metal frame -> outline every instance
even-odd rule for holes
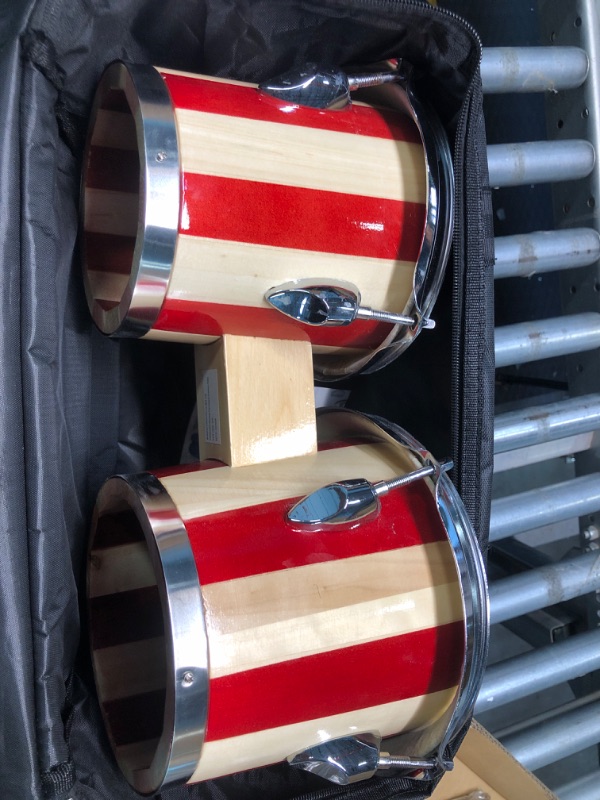
[[[551,385],[558,358],[565,364],[567,393],[547,390],[548,403],[498,414],[495,424],[495,483],[499,494],[492,507],[491,541],[504,545],[517,535],[538,543],[540,557],[550,561],[549,565],[523,564],[505,562],[503,576],[490,584],[491,622],[503,621],[533,648],[530,652],[497,662],[487,669],[475,714],[491,711],[485,718],[499,720],[495,732],[506,747],[530,769],[539,770],[562,800],[600,798],[598,759],[592,748],[600,742],[599,688],[600,650],[600,504],[599,442],[600,418],[595,416],[600,387],[600,256],[597,206],[600,194],[600,0],[539,0],[527,10],[538,17],[540,37],[535,46],[486,48],[486,15],[476,0],[448,0],[445,4],[478,24],[485,43],[481,77],[486,94],[542,92],[547,141],[525,142],[518,113],[511,117],[512,142],[488,145],[491,187],[521,187],[520,192],[533,191],[530,183],[548,182],[554,221],[551,230],[511,231],[506,223],[496,241],[495,279],[520,278],[520,284],[502,284],[503,297],[515,287],[522,297],[535,286],[526,279],[557,271],[562,315],[546,314],[530,321],[499,325],[496,332],[496,365],[518,380],[526,372]],[[536,716],[534,694],[564,698],[567,685],[576,699],[566,707],[562,698],[551,712]],[[551,526],[558,531],[554,555],[546,538]],[[595,764],[582,775],[583,747]],[[546,647],[535,647],[543,639],[538,632],[547,625]],[[524,474],[532,478],[533,490],[522,484]],[[514,40],[523,42],[521,30],[514,30]],[[549,643],[556,630],[564,640]],[[530,717],[514,716],[532,708]],[[560,759],[561,767],[553,772],[551,765]]]

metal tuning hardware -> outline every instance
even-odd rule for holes
[[[340,283],[334,286],[311,279],[289,282],[270,289],[265,295],[266,301],[280,312],[302,323],[313,326],[345,326],[357,319],[365,319],[414,327],[420,322],[417,317],[398,314],[387,311],[374,309],[360,305],[361,296],[358,288],[349,283]],[[421,321],[423,327],[432,328],[436,324],[431,320]]]
[[[370,732],[353,736],[337,738],[296,753],[287,759],[290,765],[317,775],[335,784],[344,786],[372,777],[378,769],[399,769],[409,772],[436,768],[438,764],[437,758],[420,759],[401,756],[393,756],[380,750],[381,738],[378,734]],[[443,763],[443,769],[453,768],[451,763]]]
[[[395,70],[362,73],[349,75],[339,69],[320,66],[314,63],[307,63],[304,67],[293,69],[272,79],[259,84],[259,91],[293,105],[299,105],[323,110],[345,108],[350,102],[350,92],[360,88],[375,86],[399,80],[402,76]]]
[[[374,483],[362,478],[344,480],[327,485],[306,496],[292,507],[287,514],[288,521],[299,525],[335,525],[356,521],[379,512],[379,497],[391,491],[426,477],[434,475],[438,476],[452,468],[453,463],[450,459],[436,464],[431,463],[419,469],[388,481],[379,481]]]

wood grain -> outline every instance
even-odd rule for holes
[[[374,197],[425,203],[426,184],[423,148],[420,144],[296,126],[195,111],[176,109],[183,171],[353,194]]]
[[[268,462],[234,469],[228,468],[183,474],[165,477],[162,482],[177,507],[181,517],[185,520],[222,512],[304,495],[333,481],[358,476],[374,481],[388,479],[416,468],[416,464],[405,451],[400,451],[395,446],[382,443],[358,445],[336,450],[323,451],[313,455],[289,458],[282,462]]]
[[[391,610],[400,595],[458,581],[456,569],[448,542],[433,542],[428,544],[309,564],[301,567],[213,583],[202,588],[207,612],[220,636],[283,622],[297,622],[300,617],[348,607],[358,610],[361,604],[387,600]]]
[[[379,731],[381,735],[390,735],[404,729],[418,728],[434,717],[440,715],[453,699],[456,691],[455,687],[427,695],[333,716],[265,730],[204,744],[200,761],[189,783],[197,782],[230,773],[281,761],[298,751],[330,739],[366,731]]]
[[[458,583],[404,592],[376,600],[354,604],[263,625],[258,619],[255,627],[222,635],[219,630],[220,619],[216,619],[207,610],[207,624],[209,639],[210,678],[216,678],[320,653],[333,649],[373,642],[391,636],[404,634],[459,620],[462,615],[462,605]]]
[[[239,467],[316,453],[317,445],[312,369],[312,351],[309,342],[265,339],[256,337],[234,336],[225,334],[216,344],[196,348],[198,412],[199,418],[200,459],[217,459],[233,467]]]
[[[414,262],[371,258],[276,247],[265,245],[195,237],[179,233],[172,277],[168,288],[167,297],[254,307],[269,307],[263,296],[269,289],[292,280],[309,278],[331,282],[346,281],[358,286],[364,304],[378,309],[391,310],[402,313],[413,290]]]

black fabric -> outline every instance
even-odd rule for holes
[[[124,783],[110,755],[95,700],[85,636],[85,612],[80,606],[85,548],[91,509],[99,487],[107,475],[175,464],[195,397],[191,346],[103,339],[87,314],[80,277],[77,241],[80,162],[91,97],[104,67],[115,58],[257,81],[309,60],[350,66],[403,55],[422,73],[419,90],[436,107],[451,137],[457,170],[457,229],[452,267],[436,312],[438,329],[423,334],[406,354],[379,373],[351,381],[353,405],[379,413],[404,426],[440,456],[452,451],[457,484],[484,544],[486,538],[491,472],[492,413],[491,232],[478,68],[478,37],[458,19],[416,1],[205,0],[4,0],[0,15],[0,108],[4,136],[0,157],[0,374],[2,401],[0,408],[0,611],[5,633],[0,659],[2,701],[0,794],[8,800],[63,800],[126,800],[138,796]],[[417,798],[429,793],[431,786],[391,775],[340,791],[309,775],[278,766],[192,787],[165,791],[164,798],[283,798],[292,797]]]

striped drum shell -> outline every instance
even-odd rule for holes
[[[316,373],[335,377],[364,367],[375,353],[397,341],[400,327],[407,344],[418,330],[364,319],[342,327],[309,327],[290,319],[269,306],[264,297],[269,289],[296,279],[354,283],[362,293],[362,305],[403,314],[415,307],[415,265],[423,248],[429,175],[419,129],[405,110],[386,109],[355,103],[343,110],[328,111],[292,106],[260,93],[254,85],[116,62],[107,69],[98,87],[90,125],[83,178],[82,207],[84,277],[91,314],[101,330],[108,334],[208,343],[225,333],[312,341]]]
[[[382,501],[379,513],[358,522],[312,529],[288,523],[286,513],[298,498],[332,481],[358,476],[377,482],[421,467],[423,454],[394,440],[372,421],[353,412],[332,411],[320,416],[318,454],[234,469],[215,462],[108,480],[97,498],[89,556],[88,587],[91,645],[99,698],[111,744],[123,773],[138,791],[149,793],[175,781],[196,782],[280,761],[306,747],[358,731],[372,731],[386,737],[434,725],[456,703],[468,656],[465,602],[449,534],[447,515],[440,514],[434,482],[427,478],[390,492]],[[443,732],[426,745],[428,750],[439,745]]]

